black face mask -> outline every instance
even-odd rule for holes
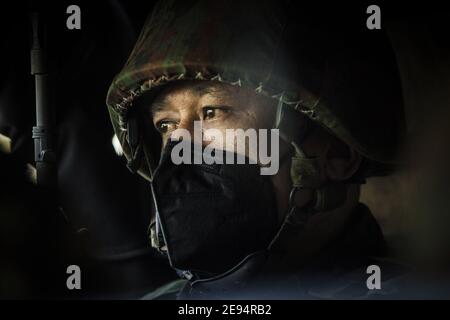
[[[167,249],[167,253],[172,267],[181,270],[188,270],[195,274],[217,275],[226,271],[236,265],[248,255],[259,250],[266,249],[276,232],[278,226],[276,201],[270,176],[260,175],[260,166],[255,164],[241,164],[172,164],[171,151],[176,143],[170,142],[164,150],[152,183],[158,224]],[[191,144],[192,156],[196,148]],[[225,151],[222,159],[227,159]]]

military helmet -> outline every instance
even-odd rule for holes
[[[136,100],[141,95],[154,92],[166,84],[176,81],[189,80],[215,81],[252,89],[257,93],[276,99],[278,105],[303,115],[327,130],[355,149],[369,161],[379,165],[376,170],[368,171],[364,175],[381,174],[384,169],[396,161],[398,147],[404,133],[404,122],[401,84],[395,56],[384,30],[367,30],[365,8],[357,6],[351,11],[345,12],[338,8],[317,8],[306,5],[300,6],[288,1],[226,1],[190,0],[186,1],[165,1],[158,3],[149,17],[126,64],[113,81],[108,92],[107,103],[114,130],[120,141],[130,168],[150,180],[152,173],[143,159],[142,143],[144,135],[135,116]]]

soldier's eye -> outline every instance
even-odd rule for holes
[[[230,112],[230,108],[228,107],[222,106],[218,107],[214,106],[207,106],[202,109],[203,115],[203,120],[208,120],[223,116]]]
[[[171,131],[175,130],[177,125],[174,121],[166,120],[162,120],[158,122],[157,122],[155,126],[158,131],[162,134],[164,134],[170,131]]]

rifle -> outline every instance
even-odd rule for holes
[[[36,172],[37,174],[37,184],[49,188],[55,188],[57,183],[57,174],[56,157],[55,138],[53,134],[55,117],[53,107],[51,103],[49,88],[49,82],[48,65],[45,38],[45,26],[41,19],[39,13],[31,13],[32,35],[31,58],[31,73],[35,78],[36,108],[36,125],[32,130],[34,142]]]

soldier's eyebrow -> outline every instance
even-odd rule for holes
[[[167,108],[167,104],[165,102],[166,99],[159,99],[154,101],[153,101],[150,107],[151,114],[153,115],[158,112],[163,111]]]
[[[152,100],[150,106],[150,112],[152,116],[156,113],[159,112],[167,110],[167,106],[168,104],[167,99],[167,95],[163,94],[162,96],[160,95],[155,95],[157,96],[153,99]]]

